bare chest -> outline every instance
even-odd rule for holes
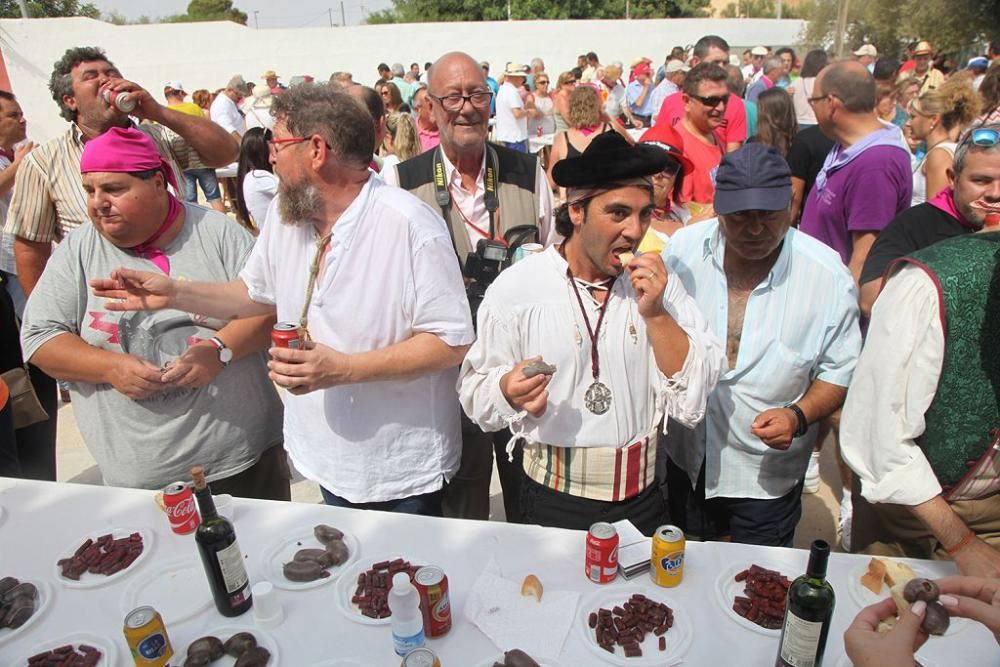
[[[728,306],[726,348],[729,369],[735,369],[739,352],[745,313],[750,291],[741,291],[730,289],[728,293]]]

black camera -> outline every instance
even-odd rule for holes
[[[538,238],[538,228],[534,225],[519,225],[508,230],[504,237],[504,241],[483,238],[478,241],[475,251],[468,254],[463,269],[463,274],[466,280],[466,288],[474,325],[477,325],[476,316],[486,290],[503,270],[510,266],[519,247],[527,243],[536,243]]]

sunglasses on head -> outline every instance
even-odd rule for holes
[[[697,100],[706,107],[714,108],[720,105],[726,105],[728,102],[728,95],[707,96],[707,97],[692,95],[691,98]]]
[[[972,131],[970,135],[971,143],[978,146],[985,147],[989,147],[996,146],[1000,141],[1000,132],[992,128],[980,128]]]

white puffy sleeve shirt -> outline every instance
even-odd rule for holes
[[[514,433],[530,441],[565,447],[617,447],[630,444],[658,427],[665,413],[690,428],[704,417],[707,398],[720,376],[725,360],[723,350],[679,280],[670,279],[663,299],[666,309],[688,335],[691,347],[681,370],[669,378],[659,371],[630,282],[622,277],[615,282],[599,337],[600,379],[612,392],[611,410],[596,416],[584,407],[584,394],[592,382],[591,345],[580,308],[566,274],[566,262],[553,247],[542,253],[528,257],[503,273],[488,290],[478,313],[478,336],[462,365],[459,382],[460,401],[467,415],[487,432],[511,426]],[[500,379],[520,361],[537,356],[558,367],[548,386],[549,400],[545,413],[537,418],[512,408],[500,390]],[[585,289],[581,293],[592,327],[599,314],[598,304]]]
[[[928,501],[941,493],[942,489],[928,461],[915,441],[925,430],[924,416],[935,396],[944,358],[944,334],[941,322],[937,290],[925,272],[917,266],[904,266],[887,283],[874,305],[870,325],[843,411],[841,426],[841,445],[843,458],[860,478],[862,495],[871,503],[889,503],[913,506]]]

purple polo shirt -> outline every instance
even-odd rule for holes
[[[853,249],[852,232],[880,232],[897,214],[910,207],[912,192],[912,175],[908,153],[896,146],[876,145],[866,150],[846,165],[830,173],[825,188],[818,194],[815,184],[807,196],[803,211],[800,229],[837,251],[845,264],[849,263]]]

